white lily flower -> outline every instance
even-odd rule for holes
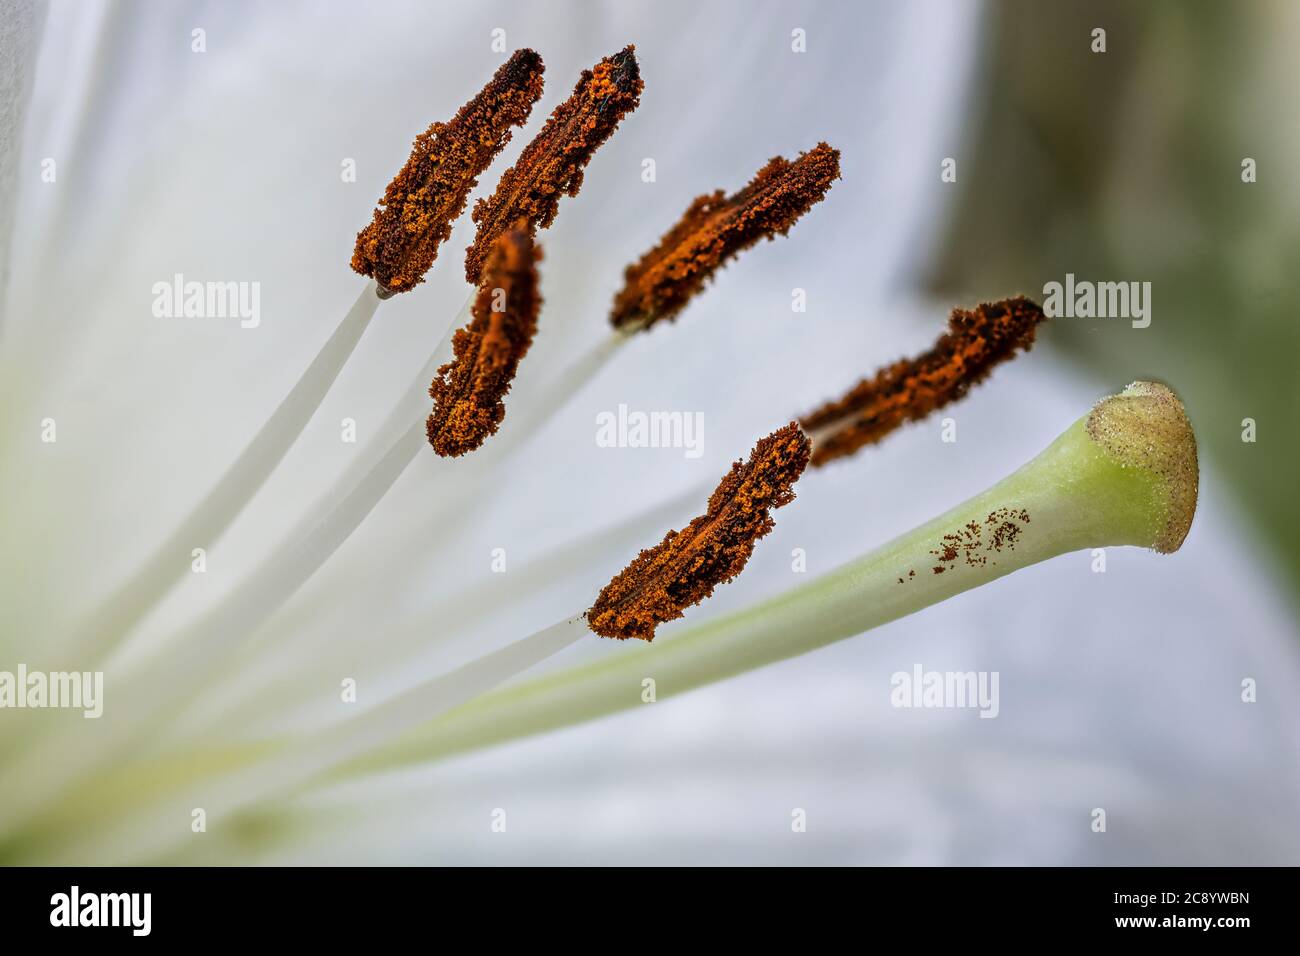
[[[398,741],[415,719],[392,703],[414,699],[421,720],[516,676],[530,660],[503,649],[584,607],[632,553],[700,511],[697,497],[753,439],[878,365],[926,344],[947,307],[904,291],[946,209],[940,162],[957,151],[976,55],[979,7],[962,4],[768,4],[746,11],[679,0],[649,4],[429,4],[81,3],[14,0],[0,34],[0,262],[9,261],[0,326],[0,669],[103,671],[102,711],[0,708],[0,861],[24,863],[993,863],[1246,864],[1294,862],[1300,852],[1298,657],[1282,591],[1239,534],[1229,497],[1206,467],[1196,528],[1175,560],[1127,549],[1063,556],[825,649],[622,714],[443,758],[367,772],[337,768]],[[761,159],[829,140],[844,152],[844,179],[805,224],[733,263],[677,323],[620,348],[524,445],[458,473],[425,448],[299,588],[301,532],[379,461],[394,435],[386,430],[468,294],[458,259],[473,230],[463,216],[425,283],[354,322],[359,342],[265,482],[250,480],[230,530],[177,547],[174,585],[156,589],[124,635],[87,621],[182,525],[290,393],[367,283],[347,268],[353,241],[417,131],[452,113],[517,46],[534,46],[549,65],[544,99],[479,185],[484,195],[587,65],[634,42],[646,85],[642,105],[588,167],[586,184],[544,235],[542,328],[506,404],[520,415],[580,356],[609,339],[604,317],[623,271],[698,193],[742,181]],[[1090,381],[1045,347],[946,414],[801,482],[798,498],[737,580],[662,636],[795,587],[980,490],[1038,451],[1113,382]],[[998,718],[893,706],[891,676],[914,670],[999,674]],[[621,407],[703,414],[698,457],[677,448],[600,448],[593,422]],[[212,318],[156,314],[157,287],[177,278],[257,288],[256,307]],[[584,634],[527,675],[645,649]],[[662,501],[665,506],[620,538],[598,533]]]

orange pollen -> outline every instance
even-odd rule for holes
[[[771,159],[747,186],[728,198],[722,190],[696,197],[680,219],[646,255],[625,270],[623,287],[614,300],[610,320],[616,328],[632,325],[648,326],[675,317],[723,265],[762,239],[785,234],[802,215],[824,198],[834,180],[840,178],[839,152],[823,142],[791,162],[779,157]]]
[[[576,196],[583,182],[584,169],[598,149],[613,133],[623,118],[638,106],[643,85],[632,45],[600,62],[592,69],[583,71],[570,97],[555,109],[540,132],[525,148],[514,166],[503,174],[492,196],[476,203],[471,216],[478,227],[474,242],[466,249],[466,277],[473,285],[479,282],[486,255],[498,237],[521,217],[527,220],[530,233],[553,224],[561,195]]]
[[[717,585],[730,581],[744,569],[757,541],[775,527],[770,511],[794,500],[793,486],[809,462],[810,441],[793,421],[757,443],[747,462],[736,461],[709,499],[706,513],[694,519],[682,532],[670,531],[660,544],[643,551],[602,590],[586,616],[590,629],[601,636],[619,639],[637,638],[652,641],[657,624],[683,617],[683,610],[708,598]]]
[[[440,367],[429,391],[435,406],[427,422],[427,437],[434,450],[443,457],[457,457],[476,449],[497,430],[505,415],[504,400],[518,367],[534,338],[541,301],[536,264],[543,256],[523,222],[501,236],[491,249],[467,327],[457,330],[453,338],[453,361]]]
[[[1038,325],[1046,318],[1040,306],[1023,296],[988,304],[981,304],[973,310],[953,309],[945,332],[929,350],[912,358],[899,360],[859,383],[838,400],[830,402],[801,418],[801,425],[815,437],[811,463],[816,467],[853,453],[863,446],[876,443],[903,424],[919,420],[964,396],[971,387],[987,378],[995,367],[1032,347]]]
[[[415,139],[410,158],[388,186],[371,223],[358,234],[351,265],[356,272],[374,278],[387,293],[405,292],[419,284],[437,257],[439,245],[450,236],[452,224],[460,215],[479,176],[511,138],[511,127],[524,125],[542,92],[544,66],[538,53],[526,48],[513,54],[497,71],[490,82],[447,123],[435,122]]]

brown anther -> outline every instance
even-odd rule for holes
[[[529,348],[536,330],[541,301],[536,264],[543,254],[534,244],[525,223],[503,234],[492,247],[484,271],[484,278],[473,305],[471,321],[453,335],[453,361],[440,367],[429,391],[436,405],[427,422],[427,437],[433,448],[440,456],[453,457],[475,450],[497,430],[505,415],[504,400],[519,364]]]
[[[744,188],[728,198],[722,190],[695,198],[683,216],[652,250],[624,271],[624,286],[614,299],[610,320],[615,327],[646,326],[675,317],[724,264],[760,240],[785,234],[804,213],[824,198],[833,181],[839,178],[839,152],[823,142],[791,162],[779,157],[772,158]]]
[[[415,139],[409,160],[388,186],[371,223],[358,234],[351,265],[355,271],[378,281],[381,299],[410,289],[421,282],[437,256],[439,245],[450,236],[452,224],[461,214],[478,177],[511,138],[511,127],[524,125],[542,92],[544,65],[537,52],[525,48],[513,54],[482,91],[462,107],[449,123],[435,122]]]
[[[684,609],[708,599],[716,586],[731,580],[743,570],[757,541],[775,527],[770,511],[794,500],[792,487],[809,462],[810,440],[793,421],[757,443],[747,462],[736,462],[709,499],[706,513],[694,519],[682,532],[670,531],[659,545],[643,551],[602,590],[586,616],[589,627],[599,635],[618,639],[637,638],[652,641],[657,624],[682,617]]]
[[[637,107],[643,85],[632,45],[616,54],[603,59],[592,69],[583,71],[569,99],[557,106],[538,135],[525,147],[515,165],[504,173],[490,198],[478,200],[471,215],[478,228],[474,242],[466,249],[466,279],[473,284],[479,283],[486,255],[496,239],[520,217],[527,219],[530,233],[553,224],[561,195],[576,196],[583,182],[583,171],[599,147],[612,135],[622,118]]]
[[[830,402],[802,418],[800,424],[814,436],[812,463],[815,467],[854,453],[863,446],[876,443],[903,424],[921,419],[942,407],[963,397],[972,386],[984,380],[997,365],[1032,347],[1038,325],[1045,317],[1041,307],[1023,296],[980,305],[973,310],[953,309],[945,332],[927,352],[895,362],[853,387],[843,398]]]

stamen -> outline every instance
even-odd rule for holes
[[[358,234],[352,264],[354,271],[377,279],[381,299],[418,285],[437,257],[439,245],[450,236],[452,224],[462,213],[479,176],[511,138],[511,127],[524,125],[542,92],[544,64],[535,50],[518,50],[500,67],[485,88],[462,107],[449,123],[436,122],[415,139],[410,158],[387,188],[370,224]]]
[[[583,71],[570,97],[556,108],[539,134],[524,149],[515,165],[505,172],[491,198],[478,200],[471,215],[479,227],[474,241],[466,250],[466,279],[477,286],[489,251],[499,236],[521,217],[527,219],[530,235],[553,224],[561,195],[576,196],[583,182],[584,170],[598,148],[611,136],[623,118],[638,106],[643,85],[632,45],[600,62],[592,69]]]
[[[684,609],[708,599],[716,585],[732,580],[744,569],[756,542],[775,526],[770,511],[795,500],[792,488],[809,461],[810,441],[793,421],[757,443],[746,463],[736,462],[709,499],[706,513],[694,519],[682,532],[670,531],[659,545],[643,551],[603,589],[586,616],[590,629],[600,635],[617,639],[638,638],[651,642],[658,624],[682,617]]]
[[[787,234],[792,225],[827,193],[833,181],[840,178],[839,152],[823,142],[791,162],[777,156],[770,160],[747,186],[728,198],[722,190],[696,197],[679,222],[646,255],[625,270],[625,284],[614,300],[610,320],[616,328],[639,325],[646,326],[675,317],[723,265],[762,239]]]
[[[1039,306],[1027,298],[1018,297],[978,306],[973,310],[953,309],[946,331],[929,350],[913,358],[898,360],[852,388],[843,398],[826,404],[801,419],[800,424],[815,437],[811,463],[816,467],[852,454],[865,445],[874,444],[906,422],[914,422],[963,397],[972,386],[986,379],[996,366],[1033,347],[1037,325],[1046,317]]]
[[[440,367],[428,392],[436,404],[427,422],[427,439],[441,457],[460,456],[477,448],[498,429],[506,411],[502,400],[509,390],[519,363],[530,347],[535,332],[541,301],[536,263],[542,256],[541,248],[535,246],[523,219],[514,228],[501,236],[490,251],[469,324],[455,333],[453,340],[454,360]]]

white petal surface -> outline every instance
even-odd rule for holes
[[[14,221],[20,224],[5,342],[4,541],[5,661],[39,656],[47,631],[125,576],[213,481],[297,378],[363,281],[347,268],[353,239],[418,131],[455,111],[501,62],[491,31],[544,54],[548,89],[532,121],[484,180],[489,185],[587,65],[634,41],[646,83],[642,105],[591,164],[584,189],[543,236],[543,326],[510,400],[523,400],[573,353],[607,333],[603,316],[623,270],[699,192],[741,186],[766,159],[829,141],[843,152],[843,179],[790,235],[745,254],[676,323],[637,340],[516,461],[473,491],[488,504],[430,540],[413,567],[386,564],[412,522],[446,492],[423,459],[272,627],[334,637],[336,672],[300,720],[338,720],[338,680],[383,656],[386,633],[410,611],[490,576],[493,548],[507,555],[501,590],[461,637],[361,688],[363,704],[579,610],[630,555],[627,546],[598,554],[529,602],[509,604],[510,570],[565,539],[716,476],[758,438],[884,362],[926,346],[953,304],[918,301],[906,280],[946,208],[937,163],[955,149],[975,60],[978,6],[972,4],[758,3],[738,19],[733,4],[600,4],[52,4],[33,96]],[[1040,566],[833,648],[613,719],[301,798],[290,807],[315,824],[285,830],[286,842],[214,840],[208,856],[233,861],[612,863],[1294,863],[1300,860],[1299,666],[1292,609],[1237,529],[1231,497],[1207,464],[1198,517],[1184,550],[1170,558],[1116,548],[1099,575],[1083,553]],[[814,575],[926,519],[1024,462],[1098,397],[1127,383],[1084,379],[1053,350],[1050,328],[1038,348],[955,409],[959,441],[941,443],[938,420],[911,428],[851,461],[805,478],[743,577],[688,616],[700,620],[804,580],[791,571],[791,549],[804,548]],[[208,543],[208,572],[187,577],[134,643],[143,652],[222,599],[359,450],[465,297],[459,254],[472,234],[463,219],[426,285],[385,305],[315,420],[228,536]],[[999,671],[1000,716],[891,708],[890,675],[920,662],[926,669]],[[703,456],[688,460],[679,449],[598,449],[593,439],[595,415],[618,408],[704,412]],[[262,321],[154,318],[151,287],[179,272],[193,279],[260,281]],[[391,570],[382,587],[353,595],[324,620],[310,610],[375,566]],[[592,638],[554,663],[640,650]],[[60,181],[44,187],[31,157],[59,156]],[[39,442],[42,418],[58,420],[58,444]],[[1258,679],[1259,703],[1241,703],[1241,680]],[[1108,833],[1090,831],[1094,807],[1107,808]],[[358,443],[340,442],[342,419],[357,421]],[[794,28],[807,30],[808,53],[790,51]],[[793,809],[807,810],[807,833],[791,833]],[[791,312],[792,289],[807,290],[808,311]],[[509,816],[505,834],[490,829],[498,807]],[[205,30],[206,53],[192,52],[193,29]],[[642,182],[643,159],[655,159],[656,182]]]

